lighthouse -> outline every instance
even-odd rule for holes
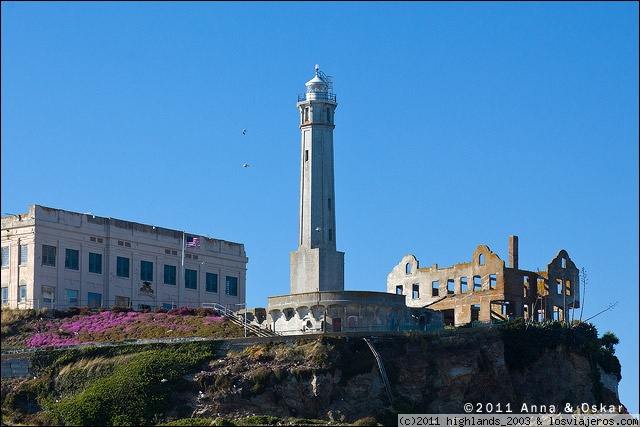
[[[291,294],[325,291],[344,291],[344,253],[337,251],[335,211],[333,131],[335,127],[334,118],[337,105],[332,79],[321,71],[316,64],[314,77],[306,83],[306,92],[298,96],[297,106],[299,111],[301,136],[300,161],[300,186],[298,240],[298,249],[290,253],[290,280]]]

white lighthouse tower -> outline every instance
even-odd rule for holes
[[[268,297],[268,307],[253,309],[251,322],[260,327],[281,335],[351,331],[386,331],[419,330],[443,324],[443,315],[426,308],[410,308],[406,306],[405,295],[393,293],[368,291],[344,291],[344,253],[336,250],[336,225],[334,179],[334,158],[333,145],[334,115],[337,105],[331,78],[320,71],[316,64],[314,77],[306,83],[306,92],[298,97],[297,105],[300,115],[301,144],[300,159],[300,189],[298,249],[290,253],[290,294]]]
[[[298,96],[297,106],[300,113],[301,145],[300,164],[300,196],[298,242],[298,250],[290,253],[290,278],[291,294],[324,291],[344,291],[344,253],[336,251],[336,238],[333,143],[334,115],[337,104],[331,77],[325,75],[316,64],[314,77],[306,83],[306,93]]]

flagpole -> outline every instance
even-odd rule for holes
[[[183,231],[182,239],[181,262],[181,274],[179,283],[178,296],[178,308],[183,306],[183,291],[185,276],[185,264],[184,266],[185,258],[185,247],[186,243],[185,236],[185,232]]]

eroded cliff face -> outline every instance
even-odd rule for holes
[[[547,350],[534,362],[521,369],[509,367],[505,360],[505,348],[499,332],[493,329],[477,329],[449,334],[369,337],[381,357],[389,381],[393,402],[389,398],[374,355],[361,337],[326,337],[259,344],[230,351],[223,357],[210,363],[208,368],[191,377],[201,389],[192,401],[195,417],[223,416],[233,418],[255,414],[267,414],[280,417],[314,418],[350,422],[369,416],[376,416],[379,420],[394,421],[396,413],[464,413],[464,405],[469,403],[483,412],[507,411],[552,412],[563,411],[568,403],[574,408],[583,404],[621,405],[615,393],[597,384],[588,359],[561,346]]]

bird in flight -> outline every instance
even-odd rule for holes
[[[246,129],[243,129],[242,134],[245,135],[247,131]]]
[[[250,164],[245,163],[244,165],[243,163],[243,167],[245,167],[245,168],[250,166],[248,165]]]

